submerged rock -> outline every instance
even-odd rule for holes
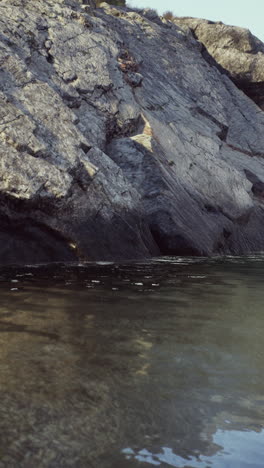
[[[2,0],[0,7],[0,202],[0,262],[39,262],[82,259],[131,259],[161,254],[184,255],[240,254],[264,249],[263,189],[259,189],[264,183],[264,114],[255,103],[241,92],[228,77],[205,59],[201,45],[189,32],[171,22],[126,8],[113,7],[105,2],[96,10],[93,1],[63,0]]]

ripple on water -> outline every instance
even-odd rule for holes
[[[89,467],[108,468],[136,468],[153,465],[163,468],[263,468],[264,450],[264,349],[263,344],[264,256],[240,258],[161,258],[139,263],[114,264],[110,262],[63,264],[5,268],[0,270],[0,377],[0,467],[43,468]]]

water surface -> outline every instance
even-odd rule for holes
[[[253,256],[248,258],[198,259],[161,258],[147,263],[114,265],[109,263],[15,267],[0,270],[0,467],[51,468],[63,467],[90,468],[147,468],[152,466],[184,468],[264,468],[264,257]]]

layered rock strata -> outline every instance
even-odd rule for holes
[[[204,56],[210,63],[210,58],[215,60],[227,73],[239,88],[259,105],[262,110],[264,110],[264,44],[247,29],[226,25],[221,22],[215,22],[201,19],[180,17],[174,19],[174,23],[179,25],[185,29],[189,27],[195,37],[205,46]],[[207,51],[209,55],[205,56]]]
[[[71,0],[1,0],[0,8],[0,263],[90,260],[136,259],[159,254],[188,255],[242,254],[264,249],[263,195],[264,191],[264,114],[256,104],[239,90],[230,79],[204,57],[203,48],[190,32],[145,10],[141,13],[104,4],[96,10],[94,2]]]

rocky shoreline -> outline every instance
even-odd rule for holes
[[[0,220],[0,264],[56,261],[137,259],[157,255],[189,255],[244,254],[264,249],[264,217],[263,206],[264,184],[264,114],[262,110],[262,77],[252,72],[251,78],[245,69],[246,85],[256,96],[255,102],[236,86],[237,77],[225,61],[217,63],[219,54],[206,44],[204,30],[210,26],[200,20],[201,28],[177,20],[169,21],[158,16],[151,10],[134,11],[124,7],[114,7],[105,3],[95,9],[93,2],[73,0],[3,0],[0,4]],[[257,41],[257,49],[251,44],[256,71],[260,69],[264,59],[264,45],[251,35],[241,33],[242,54],[251,54],[242,48],[246,41]],[[238,78],[243,81],[241,69]]]

